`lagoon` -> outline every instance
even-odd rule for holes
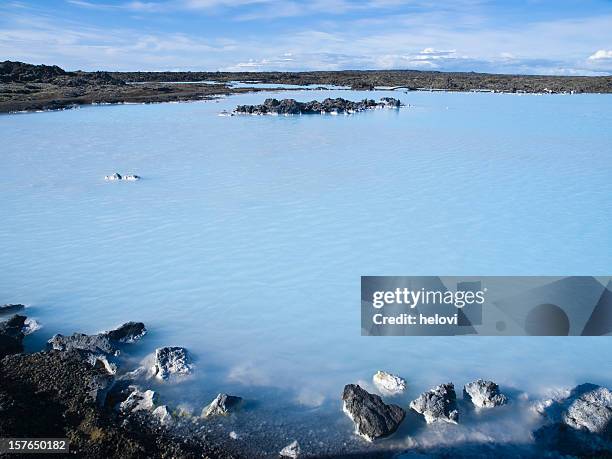
[[[95,106],[63,111],[0,116],[1,162],[0,207],[5,223],[0,227],[1,301],[29,304],[28,314],[44,326],[26,341],[30,350],[37,350],[54,333],[97,332],[130,320],[145,321],[150,332],[132,354],[134,365],[161,345],[185,345],[196,357],[196,374],[180,384],[155,386],[163,399],[199,410],[219,392],[235,393],[253,401],[252,408],[237,420],[228,420],[228,429],[263,440],[253,447],[271,453],[295,437],[315,451],[350,451],[368,447],[352,435],[352,425],[339,408],[343,384],[370,381],[377,369],[403,375],[409,387],[401,406],[432,386],[452,380],[458,388],[477,377],[489,378],[518,393],[516,405],[502,409],[500,417],[470,415],[463,425],[400,432],[375,446],[383,448],[493,440],[528,445],[530,430],[540,422],[522,409],[529,401],[585,381],[612,386],[609,338],[365,337],[360,336],[360,275],[609,275],[612,264],[612,103],[611,95],[515,95],[507,94],[330,90],[244,94],[207,102],[168,104]],[[347,116],[216,116],[241,104],[259,104],[267,97],[291,97],[302,101],[335,97],[357,100],[364,98],[397,97],[410,106],[395,110],[374,110]],[[115,172],[141,175],[140,182],[104,182],[104,176]]]

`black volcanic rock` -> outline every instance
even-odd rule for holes
[[[379,100],[383,103],[388,107],[392,107],[399,108],[401,105],[401,100],[390,97],[384,97]]]
[[[57,334],[49,340],[48,345],[51,349],[62,351],[78,350],[90,352],[96,354],[109,355],[117,353],[120,343],[131,343],[141,338],[146,333],[146,329],[143,323],[139,322],[127,322],[115,330],[93,335],[87,335],[82,333],[78,333],[68,336]]]
[[[364,82],[360,81],[352,84],[351,87],[352,90],[374,90],[375,88],[374,84],[368,82]]]
[[[73,77],[67,79],[63,84],[68,87],[75,87],[91,85],[93,86],[116,85],[125,85],[126,83],[107,72],[95,71],[97,72],[76,72]]]
[[[259,105],[242,105],[236,107],[235,113],[242,114],[253,114],[257,115],[268,114],[279,114],[284,115],[307,114],[336,113],[352,113],[380,107],[397,107],[401,106],[401,102],[396,99],[387,97],[378,102],[371,99],[365,99],[357,102],[351,101],[341,98],[332,99],[328,98],[322,101],[299,102],[293,99],[285,99],[279,100],[271,98],[265,100],[263,104]]]
[[[68,87],[91,85],[95,86],[106,85],[125,85],[124,81],[115,77],[108,72],[97,71],[95,72],[67,72],[58,66],[38,65],[29,64],[21,62],[8,61],[0,62],[0,82],[5,83],[23,83],[27,82],[36,83],[53,83]]]
[[[46,351],[32,354],[11,355],[0,359],[0,437],[68,438],[71,456],[82,458],[199,458],[203,457],[226,458],[233,457],[232,453],[205,440],[199,436],[191,435],[180,438],[156,422],[151,422],[151,416],[144,410],[124,415],[116,412],[107,401],[114,378],[101,369],[87,364],[78,351]]]
[[[0,82],[6,83],[13,82],[50,82],[54,81],[56,77],[65,75],[68,73],[56,65],[51,66],[27,64],[22,62],[5,61],[0,63]]]
[[[111,340],[123,343],[131,343],[139,339],[146,334],[146,329],[144,323],[140,322],[134,322],[130,321],[130,322],[125,323],[116,329],[108,332],[106,334]]]
[[[25,325],[26,317],[19,315],[15,315],[6,321],[0,323],[0,357],[6,356],[6,355],[19,353],[23,351],[22,341],[24,337],[23,329]]]
[[[405,411],[400,407],[392,404],[388,405],[383,402],[380,396],[368,393],[358,385],[350,384],[345,386],[342,396],[343,404],[343,410],[355,424],[356,433],[369,441],[373,441],[377,438],[389,435],[397,430],[405,415]]]

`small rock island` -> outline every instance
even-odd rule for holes
[[[299,102],[294,99],[284,99],[280,100],[272,98],[266,99],[262,105],[238,105],[234,111],[235,114],[243,114],[262,115],[266,114],[279,115],[322,114],[349,114],[377,108],[398,108],[402,105],[400,100],[389,97],[384,97],[377,101],[370,99],[364,99],[360,101],[352,101],[341,98],[327,98],[321,102],[317,101],[303,102]]]

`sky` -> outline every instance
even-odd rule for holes
[[[612,0],[521,0],[499,1],[473,0],[183,0],[0,0],[0,59],[59,65],[68,70],[120,70],[283,71],[369,69],[402,69],[572,75],[612,75]]]

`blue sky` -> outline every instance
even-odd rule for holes
[[[474,71],[513,73],[612,75],[612,0],[526,0],[504,1],[467,0],[315,0],[311,1],[285,0],[0,0],[0,60],[6,59],[59,65],[70,70],[210,70],[247,71],[278,70],[401,69]]]

